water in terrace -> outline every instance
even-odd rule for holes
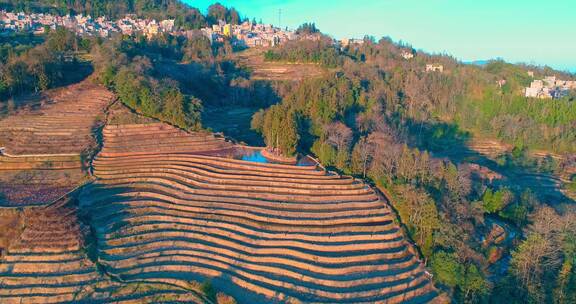
[[[261,150],[255,149],[238,149],[233,157],[233,158],[252,162],[261,163],[279,163],[268,159],[262,155]],[[315,165],[314,161],[307,156],[303,156],[298,158],[297,166],[306,166]]]
[[[255,150],[251,151],[247,150],[245,152],[240,154],[238,158],[242,160],[253,162],[262,163],[269,163],[269,160],[264,157],[261,153],[261,150]]]

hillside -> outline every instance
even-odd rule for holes
[[[388,193],[401,221],[426,258],[437,283],[457,303],[499,302],[502,298],[511,299],[512,303],[539,302],[552,303],[560,294],[574,300],[576,293],[569,285],[576,280],[576,267],[572,266],[571,238],[564,236],[574,233],[574,225],[541,228],[546,216],[554,217],[560,224],[569,222],[574,213],[576,130],[574,126],[576,115],[576,91],[567,89],[556,100],[525,97],[525,88],[545,77],[572,80],[575,76],[543,67],[511,64],[496,60],[481,66],[465,64],[450,56],[427,53],[385,37],[379,40],[369,37],[352,43],[330,44],[317,30],[311,37],[277,46],[265,53],[264,60],[270,63],[310,63],[337,71],[328,76],[306,79],[282,94],[282,101],[255,113],[250,127],[261,134],[267,146],[288,157],[302,152],[313,154],[328,168],[367,179]],[[546,257],[529,259],[537,245]],[[555,257],[558,264],[549,268],[545,262]],[[552,230],[558,233],[557,237],[546,237]]]
[[[79,204],[92,214],[90,221],[96,234],[100,262],[115,276],[128,280],[154,280],[168,278],[183,281],[209,278],[219,288],[232,295],[241,303],[254,303],[249,294],[279,300],[295,299],[308,302],[369,302],[373,303],[406,301],[423,302],[433,298],[436,293],[409,243],[405,241],[384,201],[372,189],[361,182],[308,167],[254,163],[204,155],[213,152],[213,138],[198,134],[167,137],[165,128],[158,124],[108,126],[104,130],[104,147],[94,162],[96,182],[84,189]],[[179,148],[183,141],[190,141],[184,154]],[[216,149],[222,149],[223,141]]]
[[[329,74],[328,69],[322,67],[314,63],[270,62],[264,60],[264,53],[268,50],[255,48],[256,49],[250,49],[237,53],[232,60],[236,60],[240,66],[245,67],[251,72],[251,79],[273,81],[300,81],[304,79],[315,78]]]
[[[242,25],[231,27],[236,38],[225,35],[206,37],[206,31],[179,31],[213,25],[219,19],[234,24],[242,20],[236,11],[217,4],[210,7],[206,16],[175,1],[0,1],[0,5],[17,4],[27,11],[78,12],[118,17],[131,12],[145,17],[176,18],[176,32],[145,35],[141,32],[102,39],[59,29],[35,38],[19,34],[6,35],[0,48],[0,148],[0,292],[0,302],[152,302],[235,303],[230,294],[240,303],[500,303],[504,299],[511,304],[536,303],[564,304],[576,302],[575,222],[576,172],[576,90],[570,89],[576,76],[542,67],[493,60],[480,66],[466,64],[450,56],[427,53],[390,38],[336,41],[308,23],[298,27],[296,40],[281,41],[267,25],[256,37]],[[243,49],[238,40],[267,36],[275,47]],[[545,84],[555,91],[545,99],[526,97],[526,89]],[[276,164],[274,160],[297,160],[297,165]],[[91,74],[85,81],[69,86]]]
[[[228,158],[235,145],[204,131],[190,133],[136,114],[118,103],[104,109],[112,97],[109,92],[85,83],[70,87],[45,105],[2,120],[5,130],[10,125],[18,132],[29,132],[14,122],[27,121],[42,127],[43,134],[32,128],[28,136],[17,134],[22,141],[11,141],[7,133],[7,153],[39,153],[36,157],[53,158],[62,153],[81,153],[86,146],[95,145],[94,138],[102,138],[102,147],[91,164],[94,181],[52,204],[40,207],[29,207],[22,211],[3,208],[1,216],[22,226],[1,239],[4,247],[0,259],[0,302],[8,303],[88,301],[95,304],[115,300],[121,303],[183,301],[195,303],[212,303],[216,293],[207,292],[201,283],[209,280],[214,289],[234,296],[239,303],[287,301],[369,303],[427,302],[438,295],[412,244],[405,239],[385,199],[362,181],[309,166],[262,164]],[[90,117],[78,117],[70,103],[70,96],[81,96],[75,104],[81,108],[94,107]],[[75,140],[63,141],[59,137],[79,136]],[[64,116],[53,117],[55,109]],[[42,168],[48,171],[60,168]]]
[[[19,235],[15,236],[7,248],[0,258],[0,303],[76,303],[80,302],[99,303],[153,303],[166,302],[211,303],[199,292],[175,286],[167,281],[129,283],[107,276],[99,266],[93,252],[95,244],[90,234],[90,228],[81,221],[76,203],[69,198],[65,198],[51,205],[26,209],[21,216],[24,228]],[[0,215],[6,211],[0,209]]]
[[[96,131],[104,123],[106,107],[111,103],[113,95],[103,87],[85,81],[66,88],[49,92],[39,100],[22,108],[16,113],[0,121],[0,145],[3,149],[0,159],[0,191],[1,195],[0,206],[15,205],[45,204],[65,194],[86,180],[91,154],[97,147]]]

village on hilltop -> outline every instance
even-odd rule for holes
[[[525,88],[525,97],[544,99],[559,99],[568,95],[570,90],[576,90],[576,81],[562,80],[556,78],[556,76],[547,76],[540,80],[539,79],[533,80],[529,87]],[[529,72],[529,75],[533,76],[534,74]]]
[[[191,37],[195,32],[191,30],[181,30],[175,27],[175,20],[171,19],[158,21],[153,19],[140,19],[133,15],[128,15],[121,19],[113,21],[103,16],[94,19],[90,16],[76,15],[57,16],[49,14],[37,13],[29,14],[0,11],[0,36],[5,36],[15,32],[24,32],[42,35],[49,29],[53,30],[59,27],[64,27],[79,35],[103,37],[108,37],[115,33],[120,33],[126,35],[131,35],[135,33],[141,33],[151,38],[161,33],[167,33],[173,35]],[[219,21],[219,23],[208,27],[202,28],[201,32],[212,42],[223,42],[230,38],[235,45],[247,47],[256,47],[261,46],[265,47],[274,46],[296,38],[298,36],[293,31],[283,30],[268,24],[257,24],[247,21],[237,25]]]

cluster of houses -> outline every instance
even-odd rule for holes
[[[270,47],[278,45],[290,40],[294,40],[297,36],[294,32],[278,28],[268,24],[259,24],[246,21],[238,25],[228,24],[222,21],[219,22],[219,23],[206,28],[201,29],[202,33],[209,38],[213,44],[215,41],[222,42],[226,39],[230,39],[237,45],[247,47]]]
[[[109,20],[105,17],[99,17],[95,19],[90,16],[76,15],[56,16],[49,14],[29,14],[0,11],[0,35],[7,35],[11,32],[27,32],[37,34],[43,34],[48,29],[55,29],[59,27],[64,27],[80,35],[108,37],[113,33],[121,33],[129,36],[135,33],[142,33],[150,38],[161,33],[190,36],[192,31],[181,31],[175,28],[175,20],[167,20],[157,21],[153,19],[140,19],[131,15],[115,21]],[[296,38],[296,34],[291,31],[285,30],[266,24],[257,24],[247,21],[238,25],[227,24],[222,21],[210,27],[202,28],[201,32],[212,42],[223,42],[229,38],[236,45],[248,47],[268,47],[277,45]]]
[[[570,90],[576,90],[576,81],[561,80],[556,78],[555,76],[548,76],[543,79],[539,80],[533,80],[529,87],[525,88],[525,96],[527,97],[545,99],[558,99],[567,96]]]
[[[85,35],[107,37],[115,32],[129,35],[135,32],[141,32],[150,37],[162,32],[172,32],[174,29],[174,20],[165,20],[161,21],[141,19],[129,15],[122,19],[114,21],[109,20],[105,17],[99,17],[95,19],[90,16],[77,15],[73,16],[68,15],[64,16],[59,16],[41,13],[37,14],[13,13],[12,12],[0,11],[0,33],[6,35],[12,32],[27,32],[37,34],[43,34],[48,29],[55,29],[58,27],[64,27],[74,32],[79,35]]]

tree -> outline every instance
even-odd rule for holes
[[[400,185],[395,188],[399,195],[400,200],[397,203],[396,207],[402,218],[408,219],[407,224],[414,238],[421,249],[425,256],[430,256],[432,252],[433,240],[433,232],[438,229],[440,225],[439,215],[435,203],[429,195],[423,190],[410,185]]]
[[[296,31],[296,34],[300,35],[313,34],[318,33],[321,31],[316,27],[315,23],[305,23],[301,25],[300,25]]]
[[[435,280],[438,282],[452,288],[456,287],[460,282],[461,278],[463,277],[464,271],[463,267],[458,261],[456,254],[450,253],[443,251],[438,251],[433,254],[430,263]]]
[[[186,45],[183,50],[184,54],[183,59],[185,61],[210,61],[214,58],[212,47],[209,39],[203,35],[198,33],[192,37],[193,38],[188,39]]]
[[[344,124],[340,122],[329,123],[324,129],[326,130],[326,141],[330,144],[335,147],[337,155],[336,156],[336,166],[342,168],[348,167],[347,165],[349,154],[349,150],[352,138],[352,130]]]
[[[490,189],[487,189],[484,194],[482,198],[483,206],[487,213],[497,213],[504,209],[507,205],[507,204],[511,202],[513,195],[508,189],[501,189],[494,192]]]
[[[469,264],[467,266],[459,287],[462,290],[464,301],[468,302],[477,302],[479,297],[483,296],[488,294],[490,290],[487,282],[484,278],[482,274],[474,264]]]
[[[322,140],[318,140],[313,143],[311,150],[325,166],[334,166],[336,162],[337,152],[335,148],[331,145]]]
[[[251,130],[252,130],[259,133],[263,133],[264,122],[265,116],[265,112],[262,108],[259,111],[255,113],[252,117],[251,124]]]
[[[185,106],[187,102],[185,97],[180,91],[177,87],[170,87],[162,91],[161,97],[164,102],[162,109],[162,115],[166,121],[169,121],[181,128],[188,128],[188,123],[186,119]]]
[[[340,122],[333,122],[324,127],[326,131],[326,136],[327,142],[334,146],[338,151],[343,150],[347,150],[351,142],[352,136],[352,130],[344,124]]]
[[[268,109],[264,115],[264,117],[261,130],[265,140],[267,147],[274,149],[278,152],[285,156],[293,156],[296,152],[298,144],[299,138],[296,114],[292,111],[279,105],[275,105]]]
[[[49,50],[58,53],[62,53],[68,50],[73,50],[76,43],[76,36],[65,28],[59,27],[54,31],[50,32],[47,42],[47,46]]]
[[[543,302],[551,287],[550,282],[558,281],[562,282],[563,261],[573,262],[565,257],[573,258],[573,254],[569,251],[565,252],[566,244],[571,244],[576,233],[576,226],[574,223],[575,216],[572,212],[565,216],[561,216],[553,209],[549,207],[540,207],[532,217],[533,224],[528,227],[527,232],[527,237],[512,254],[510,271],[517,281],[526,291],[532,301]],[[558,276],[558,280],[553,278]]]
[[[210,24],[217,24],[219,20],[227,23],[234,24],[239,24],[241,21],[240,15],[236,9],[232,8],[229,9],[219,3],[211,4],[208,9],[208,13],[207,17]]]
[[[367,169],[370,167],[375,147],[375,144],[366,137],[362,137],[355,145],[352,153],[352,167],[355,172],[360,172],[365,179],[366,177]]]

